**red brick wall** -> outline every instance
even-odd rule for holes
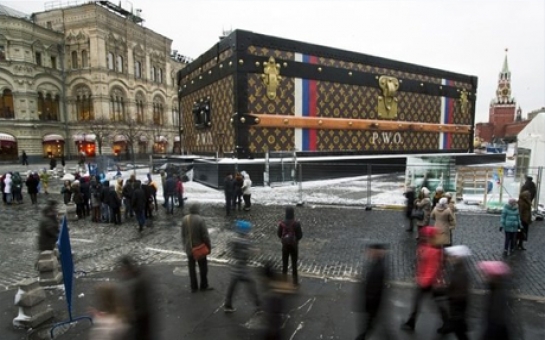
[[[505,136],[515,136],[531,121],[527,120],[525,121],[523,121],[510,124],[506,125],[505,130]]]
[[[488,123],[477,123],[476,126],[476,136],[482,138],[485,142],[489,142],[492,140],[493,130],[494,128],[492,124]]]

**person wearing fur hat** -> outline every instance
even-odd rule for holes
[[[435,221],[435,226],[438,230],[438,240],[437,238],[438,245],[445,246],[450,246],[452,242],[452,231],[456,227],[454,215],[448,206],[448,202],[447,198],[442,197],[438,202],[431,213],[430,218]]]
[[[443,187],[439,186],[436,189],[432,202],[432,208],[433,208],[438,204],[439,200],[443,197],[444,191]]]
[[[414,203],[415,209],[421,210],[424,212],[423,219],[415,221],[419,230],[423,227],[428,226],[430,221],[430,215],[432,208],[431,202],[429,197],[430,191],[425,187],[423,187]]]
[[[228,288],[224,305],[224,312],[229,313],[235,312],[237,310],[233,307],[232,300],[236,287],[239,282],[245,283],[255,304],[256,308],[260,308],[260,301],[257,292],[256,283],[251,274],[248,264],[249,259],[253,250],[251,241],[248,237],[252,227],[251,222],[239,220],[235,224],[235,229],[237,236],[232,240],[230,244],[235,262],[231,270],[231,276],[230,283]]]
[[[441,334],[445,334],[454,333],[459,340],[468,340],[467,331],[467,321],[466,323],[469,294],[469,274],[467,261],[467,257],[471,255],[469,248],[463,245],[458,245],[445,248],[445,253],[451,265],[448,275],[449,279],[446,291],[449,309],[449,316],[447,322],[437,331]]]
[[[507,204],[503,207],[500,220],[501,226],[499,230],[505,232],[504,255],[508,256],[508,255],[512,254],[515,248],[516,239],[516,235],[520,230],[520,216],[517,201],[515,198],[510,198]]]
[[[427,295],[432,294],[435,287],[441,275],[443,262],[442,259],[442,252],[441,248],[437,246],[437,240],[438,230],[434,227],[428,226],[420,229],[420,241],[417,247],[416,284],[417,285],[413,305],[412,311],[409,318],[402,326],[403,330],[413,331],[415,329],[416,321],[420,305],[423,299]],[[446,320],[446,314],[444,310],[440,309],[443,320]]]

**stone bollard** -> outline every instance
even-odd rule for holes
[[[19,309],[19,314],[13,321],[13,326],[17,328],[35,328],[47,320],[52,318],[54,313],[52,309],[45,303],[46,295],[44,290],[36,279],[25,279],[19,283],[19,289],[15,297],[15,304]]]
[[[67,219],[67,221],[78,221],[78,217],[76,213],[76,205],[73,203],[71,202],[63,206],[64,207],[63,212]]]
[[[59,263],[55,251],[43,251],[40,255],[37,266],[39,273],[39,281],[40,285],[45,286],[49,286],[61,284],[63,277],[62,273],[59,269]]]

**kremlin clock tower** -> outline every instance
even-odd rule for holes
[[[515,122],[516,103],[515,98],[512,97],[511,84],[511,72],[509,71],[507,55],[506,53],[501,73],[500,71],[496,93],[496,97],[491,101],[489,111],[489,122],[494,126],[492,134],[493,137],[501,137],[505,134],[504,127],[508,124]]]

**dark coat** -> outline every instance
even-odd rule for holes
[[[72,187],[72,201],[76,204],[83,204],[84,202],[83,193],[82,195],[81,190],[79,186],[77,185],[73,186]]]
[[[53,212],[46,212],[40,221],[39,228],[38,247],[40,252],[54,249],[58,238],[59,232],[59,222]]]
[[[63,186],[63,187],[61,190],[61,191],[63,195],[63,200],[64,204],[68,204],[70,201],[72,197],[72,191],[71,187],[69,187]]]
[[[374,314],[379,310],[384,295],[386,275],[385,259],[383,257],[373,260],[368,267],[364,282],[360,284],[360,296],[355,300],[356,305],[355,312],[364,312]],[[364,305],[365,309],[361,310]]]
[[[412,214],[412,210],[414,209],[414,202],[416,198],[416,195],[414,190],[409,190],[403,194],[405,196],[407,200],[406,203],[406,207],[405,211],[406,215],[407,218],[411,218]]]
[[[115,188],[108,188],[107,195],[108,206],[113,209],[116,209],[121,207],[121,203],[120,199],[115,190]]]
[[[104,204],[109,205],[109,194],[108,194],[110,189],[109,185],[109,181],[105,181],[102,185],[99,194],[100,201]]]
[[[508,295],[504,287],[505,283],[503,279],[497,279],[500,281],[490,284],[490,290],[486,305],[485,320],[485,330],[482,339],[487,340],[493,339],[496,340],[507,340],[511,339],[509,332],[509,316]]]
[[[450,318],[456,321],[465,321],[469,294],[469,275],[466,262],[464,261],[459,261],[453,265],[452,270],[450,273],[450,279],[447,288],[447,295],[449,302]]]
[[[532,203],[531,194],[530,192],[526,190],[521,193],[518,200],[518,204],[520,217],[521,222],[522,222],[527,225],[531,224],[532,220]]]
[[[187,255],[191,257],[192,251],[192,247],[200,246],[203,242],[210,250],[212,249],[209,234],[204,220],[199,214],[199,207],[197,204],[193,204],[189,209],[190,214],[185,216],[182,221],[182,226],[181,230],[182,242]],[[189,235],[191,232],[191,240]]]
[[[166,179],[164,187],[164,195],[167,196],[171,196],[175,194],[176,192],[176,180],[171,176],[170,176]]]
[[[224,180],[224,192],[226,196],[230,196],[234,194],[235,190],[235,181],[227,176]]]
[[[535,183],[531,180],[527,179],[523,186],[521,188],[520,192],[528,191],[530,192],[530,196],[532,202],[536,196],[537,192],[537,189]]]
[[[143,212],[145,209],[147,201],[146,196],[144,190],[140,187],[135,189],[132,193],[131,198],[131,206],[135,212]]]
[[[87,202],[90,200],[91,191],[90,190],[90,186],[89,182],[85,181],[82,181],[80,185],[80,190],[83,195],[84,201]]]
[[[244,181],[242,176],[241,175],[237,175],[234,180],[233,186],[234,184],[234,190],[235,194],[240,195],[242,195],[242,188]]]
[[[29,175],[26,181],[27,191],[28,189],[28,194],[37,194],[38,192],[39,179],[32,175]]]

